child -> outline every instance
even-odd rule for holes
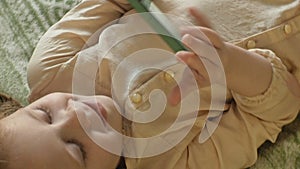
[[[1,169],[10,168],[26,168],[35,169],[48,167],[52,169],[67,168],[93,168],[114,169],[119,160],[119,156],[106,151],[92,141],[82,127],[80,121],[78,121],[77,116],[84,115],[90,120],[97,119],[97,115],[106,120],[105,124],[108,124],[118,131],[121,131],[121,117],[114,107],[111,99],[103,96],[91,97],[75,96],[71,94],[58,93],[54,93],[46,96],[5,118],[1,120],[0,124],[1,128],[1,163]],[[94,128],[101,136],[97,138],[109,143],[120,144],[120,140],[116,140],[112,131],[106,126],[101,125],[98,131],[98,126]],[[94,104],[103,105],[101,108]]]
[[[185,129],[187,125],[177,126],[169,130],[180,111],[180,101],[186,101],[187,96],[182,96],[175,80],[179,79],[179,85],[184,78],[178,78],[178,74],[183,73],[178,68],[179,63],[171,62],[167,59],[161,61],[165,69],[161,71],[151,69],[137,73],[128,69],[133,68],[128,63],[124,69],[128,76],[118,76],[122,80],[117,85],[127,88],[121,92],[113,87],[120,64],[128,57],[144,49],[155,48],[164,50],[169,52],[159,54],[170,54],[170,49],[157,35],[151,34],[136,35],[132,37],[123,39],[120,44],[113,40],[128,32],[128,24],[136,25],[137,20],[125,16],[134,13],[126,0],[107,1],[85,0],[73,9],[60,21],[52,27],[41,39],[30,62],[28,72],[28,79],[31,90],[30,100],[36,100],[47,94],[55,92],[77,93],[88,95],[94,94],[99,95],[104,95],[115,98],[122,112],[133,112],[134,117],[131,122],[123,118],[123,133],[134,138],[150,138],[162,133],[160,142],[140,142],[144,144],[127,143],[124,139],[123,157],[125,155],[127,168],[242,168],[250,167],[255,162],[257,155],[256,150],[266,139],[274,142],[283,125],[290,123],[297,116],[300,106],[299,89],[299,79],[296,56],[298,50],[295,41],[299,41],[297,26],[299,22],[297,17],[288,15],[291,10],[294,15],[297,7],[296,1],[288,6],[282,4],[285,10],[276,12],[284,15],[288,22],[273,28],[265,32],[246,39],[238,43],[238,47],[222,40],[215,32],[208,28],[207,21],[195,10],[191,8],[190,13],[195,19],[186,16],[186,5],[177,1],[157,1],[158,6],[165,12],[185,18],[204,27],[187,27],[182,31],[183,37],[182,42],[193,52],[181,51],[176,54],[177,58],[188,66],[193,74],[199,87],[200,99],[191,103],[200,105],[194,122],[184,137],[177,138],[177,134]],[[214,85],[225,84],[221,81],[210,81],[209,72],[205,70],[205,59],[214,64],[209,52],[203,52],[208,48],[213,48],[217,53],[224,68],[227,86],[225,98],[226,102],[223,107],[213,107],[214,98],[210,94]],[[51,148],[53,156],[48,159],[41,156],[33,158],[38,162],[32,162],[32,158],[23,154],[18,159],[22,157],[29,157],[21,160],[16,165],[30,164],[31,168],[44,166],[50,168],[64,168],[75,165],[67,158],[56,156],[58,149]],[[205,122],[207,114],[210,110],[223,112],[222,118],[216,130],[204,143],[200,144],[198,139]],[[103,165],[107,168],[113,168],[116,164],[116,158],[109,152],[103,158],[103,164],[96,164],[96,154],[86,152],[87,158],[78,162],[87,168],[91,168]],[[154,89],[160,89],[168,96],[169,102],[164,105],[163,113],[153,121],[148,122],[134,121],[155,114],[158,110],[148,110],[153,107],[157,108],[161,99],[159,95],[153,95],[154,100],[148,99]],[[73,118],[75,123],[66,123],[69,128],[76,124],[80,134],[77,138],[82,138],[85,146],[98,151],[108,150],[102,147],[97,149],[91,140],[96,141],[94,137],[87,132],[88,137],[79,129],[77,119]],[[36,103],[46,103],[51,100],[58,100],[54,105],[45,107],[51,110],[60,108],[55,104],[64,103],[71,97],[66,94],[54,94],[41,99]],[[16,120],[21,113],[17,113],[1,122],[1,125],[6,126]],[[59,141],[47,141],[42,139],[34,143],[42,146],[53,145]],[[15,155],[21,152],[29,152],[30,148],[25,151],[21,148],[10,154],[10,161],[14,161]],[[32,137],[16,133],[14,137],[28,138],[27,145],[31,144]],[[191,1],[189,5],[205,2],[206,7],[212,6],[211,1]],[[222,73],[218,65],[212,69],[217,77]],[[16,125],[11,130],[17,133],[21,132],[22,125]],[[190,112],[183,112],[185,122],[190,120]],[[209,41],[198,34],[199,30],[207,36]],[[112,112],[117,112],[109,100],[109,106]],[[271,5],[262,1],[261,5],[266,8]],[[100,57],[102,62],[95,62],[94,56]],[[47,129],[42,127],[37,131],[46,133]],[[285,61],[286,67],[276,55],[280,56]],[[20,141],[15,141],[12,146],[21,145]],[[117,23],[102,27],[117,19]],[[249,51],[239,47],[256,48]],[[170,145],[169,149],[157,152],[157,151]],[[93,70],[92,67],[99,64],[99,69]],[[75,151],[80,152],[80,146],[76,146]],[[121,94],[121,100],[113,96]],[[53,121],[50,126],[60,125]],[[222,2],[227,5],[234,4],[226,1]],[[254,6],[258,2],[248,2]],[[78,155],[74,159],[84,159]],[[35,103],[28,107],[34,109]],[[216,30],[220,30],[221,26],[216,26]],[[95,36],[100,37],[95,39],[88,40]],[[242,7],[238,0],[237,7]],[[258,21],[254,16],[251,21]],[[274,22],[266,27],[274,26]],[[274,38],[273,34],[281,34]],[[101,50],[109,48],[109,52]],[[11,135],[11,140],[17,140]],[[61,113],[54,113],[61,117]],[[150,54],[142,59],[149,58]],[[290,72],[296,75],[296,79]],[[134,145],[134,151],[130,145]],[[257,48],[272,49],[267,50]],[[55,159],[55,163],[50,162]],[[111,46],[107,44],[116,44]]]

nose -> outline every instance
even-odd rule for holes
[[[61,138],[68,139],[80,138],[82,139],[87,138],[86,132],[84,130],[81,123],[82,123],[88,120],[87,119],[85,113],[92,111],[85,108],[73,99],[69,99],[65,108],[66,109],[62,109],[58,112],[57,113],[57,118],[56,116],[57,123],[54,123],[55,126],[58,132],[63,137]],[[81,118],[81,120],[78,119]]]
[[[86,98],[82,98],[76,99],[69,99],[66,108],[63,113],[62,111],[62,116],[59,129],[60,129],[64,136],[65,135],[85,137],[90,134],[95,132],[100,133],[107,133],[109,129],[110,130],[109,126],[106,121],[106,111],[104,111],[104,108],[99,108],[102,107],[98,104],[97,104],[96,100],[87,100]],[[100,110],[103,109],[102,111]]]

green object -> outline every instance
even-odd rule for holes
[[[51,25],[58,21],[66,12],[80,2],[82,0],[0,0],[0,61],[0,93],[5,93],[25,105],[27,104],[26,98],[29,92],[26,76],[26,68],[33,50],[39,39]],[[275,144],[265,143],[259,150],[258,161],[250,169],[300,169],[300,113],[295,121],[283,128],[283,132],[279,136]]]
[[[141,13],[143,18],[147,21],[147,22],[162,38],[169,46],[174,52],[182,51],[183,50],[187,50],[183,44],[177,39],[179,34],[175,27],[172,27],[172,23],[169,22],[167,18],[152,1],[148,0],[140,0],[142,1],[136,0],[128,0],[129,2],[137,12]]]

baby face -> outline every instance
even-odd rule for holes
[[[113,101],[109,98],[105,96],[90,97],[82,96],[75,96],[70,94],[58,93],[53,93],[42,98],[2,120],[1,121],[1,126],[5,126],[9,134],[4,140],[9,156],[9,162],[10,168],[15,169],[22,168],[27,169],[61,169],[63,168],[78,169],[84,168],[89,169],[114,169],[119,161],[119,156],[106,151],[93,140],[89,136],[78,118],[85,116],[86,112],[93,114],[101,120],[100,129],[97,129],[98,135],[97,139],[101,139],[104,142],[116,142],[112,136],[112,130],[106,128],[110,126],[120,133],[121,129],[121,117],[114,106]]]

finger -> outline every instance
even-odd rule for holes
[[[195,18],[199,26],[202,27],[200,31],[204,33],[213,43],[216,47],[221,47],[223,43],[223,41],[221,37],[214,31],[213,30],[210,22],[208,18],[196,8],[194,7],[190,7],[189,9],[189,13]],[[193,36],[197,37],[196,35]],[[204,40],[206,39],[201,39]]]
[[[168,100],[170,104],[175,106],[176,105],[181,101],[181,99],[188,95],[189,93],[200,90],[198,88],[197,82],[194,75],[194,71],[193,73],[188,67],[184,70],[182,77],[182,78],[178,84],[178,85],[173,88],[168,96]]]
[[[190,70],[193,74],[195,79],[198,83],[199,87],[204,87],[210,85],[210,80],[209,75],[207,71],[205,66],[199,57],[193,53],[184,51],[182,52],[178,52],[176,55],[180,61],[184,62],[191,70]],[[184,76],[186,74],[186,70],[185,72]]]
[[[210,80],[208,75],[206,72],[206,75],[203,75],[200,74],[194,70],[191,70],[194,76],[195,80],[196,80],[198,85],[200,88],[205,87],[210,85]],[[203,77],[205,76],[205,78]]]
[[[212,62],[212,64],[217,64],[220,62],[220,58],[219,57],[218,52],[215,48],[215,47],[210,45],[199,39],[198,39],[191,35],[187,34],[182,38],[182,42],[189,48],[197,55],[200,56],[201,61],[203,62],[208,61]]]
[[[196,69],[203,74],[201,75],[206,75],[204,70],[206,70],[207,73],[208,71],[208,75],[207,76],[209,77],[212,72],[216,72],[216,70],[222,70],[223,66],[218,52],[213,46],[209,45],[201,40],[194,37],[190,35],[185,35],[183,38],[182,42],[192,50],[195,54],[199,56],[200,59],[203,64],[202,64],[203,69],[198,69],[200,68]],[[192,61],[189,62],[193,62],[193,59]],[[206,78],[207,80],[207,77],[205,77]]]
[[[189,34],[187,34],[182,37],[182,43],[192,50],[195,54],[203,58],[209,58],[215,56],[217,52],[214,46],[211,45],[206,43],[206,42],[193,36]]]
[[[181,100],[181,98],[180,89],[178,85],[175,87],[174,87],[168,97],[168,100],[171,105],[176,106]]]
[[[188,26],[180,28],[181,35],[184,36],[185,34],[189,34],[211,45],[217,48],[222,48],[224,45],[223,39],[214,31],[210,29],[203,27],[191,26]]]
[[[197,75],[196,75],[199,80],[204,80],[208,78],[208,74],[207,73],[204,65],[199,56],[191,52],[183,51],[179,52],[177,52],[176,55],[179,60],[183,62],[190,68],[196,71]]]
[[[205,17],[205,15],[201,13],[198,9],[194,7],[190,7],[189,9],[189,13],[196,19],[198,25],[203,27],[212,28],[211,25],[210,21],[206,18],[208,17]]]

